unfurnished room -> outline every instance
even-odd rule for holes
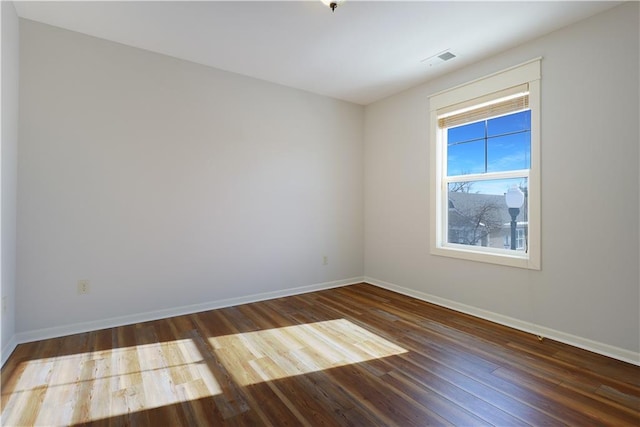
[[[375,1],[346,0],[247,1],[1,1],[1,16],[1,416],[2,426],[597,426],[639,426],[640,422],[640,3],[636,1]]]

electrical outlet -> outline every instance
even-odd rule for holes
[[[90,289],[90,284],[89,280],[79,280],[77,284],[77,293],[80,294],[85,294],[89,293]]]
[[[323,265],[328,265],[329,261],[328,263],[328,256],[324,255],[326,256],[323,256]]]

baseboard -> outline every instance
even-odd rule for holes
[[[356,277],[346,279],[269,292],[261,293],[240,297],[220,300],[141,313],[130,315],[66,325],[17,333],[14,337],[15,344],[11,351],[17,344],[81,333],[132,324],[172,317],[249,303],[329,289],[362,282],[364,277]],[[2,357],[5,353],[3,348]]]
[[[636,365],[640,366],[640,353],[638,353],[563,332],[489,311],[411,289],[400,286],[370,277],[364,277],[364,282],[402,294],[467,314],[471,315],[503,325],[568,344],[580,348]]]
[[[323,290],[364,282],[441,306],[530,333],[559,341],[580,348],[640,366],[640,354],[631,351],[570,334],[457,302],[369,277],[356,277],[352,278],[269,292],[234,298],[211,301],[204,303],[153,311],[132,315],[79,323],[18,333],[2,348],[1,365],[5,363],[18,344],[108,328],[172,317],[243,304]]]
[[[16,335],[12,336],[8,343],[0,350],[1,351],[0,362],[0,366],[4,366],[5,363],[9,357],[13,352],[17,346],[19,344],[18,343],[16,339]]]

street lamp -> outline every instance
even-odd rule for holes
[[[505,195],[505,199],[508,210],[511,217],[511,250],[516,250],[516,230],[517,224],[516,219],[524,202],[525,197],[523,192],[514,184],[507,192]]]

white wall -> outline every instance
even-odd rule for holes
[[[534,324],[536,330],[588,347],[640,362],[640,282],[638,266],[639,248],[639,128],[639,20],[638,3],[630,2],[487,60],[369,106],[365,110],[365,275],[373,282],[520,326]],[[532,271],[432,256],[429,252],[429,156],[428,95],[542,55],[542,271]]]
[[[358,106],[36,23],[21,20],[20,153],[18,168],[18,276],[16,329],[20,333],[80,324],[190,305],[290,290],[296,287],[340,283],[363,275],[363,107]],[[91,280],[91,293],[78,296],[75,285],[79,279]],[[327,266],[321,265],[325,255],[330,258]]]
[[[366,107],[360,107],[27,21],[21,21],[20,154],[18,169],[18,268],[16,329],[23,337],[47,327],[57,331],[95,322],[213,301],[285,292],[299,286],[344,283],[365,273],[372,282],[519,326],[526,326],[612,355],[635,358],[640,348],[640,279],[638,270],[640,230],[640,192],[638,108],[638,3],[629,3],[518,48]],[[542,117],[543,242],[542,271],[530,271],[431,256],[429,252],[428,95],[538,56],[543,56]],[[5,124],[3,92],[3,295],[5,290],[5,174]],[[77,279],[91,279],[91,294],[76,295]],[[3,80],[6,31],[3,24]],[[329,266],[321,266],[322,255],[329,255]]]
[[[0,343],[2,351],[0,358],[3,362],[13,349],[15,328],[16,251],[16,204],[17,170],[18,118],[19,54],[19,29],[18,18],[12,2],[2,1],[1,6],[1,35],[2,39],[1,96],[2,129],[1,156],[1,257],[1,295],[7,308],[3,311],[1,321]]]

